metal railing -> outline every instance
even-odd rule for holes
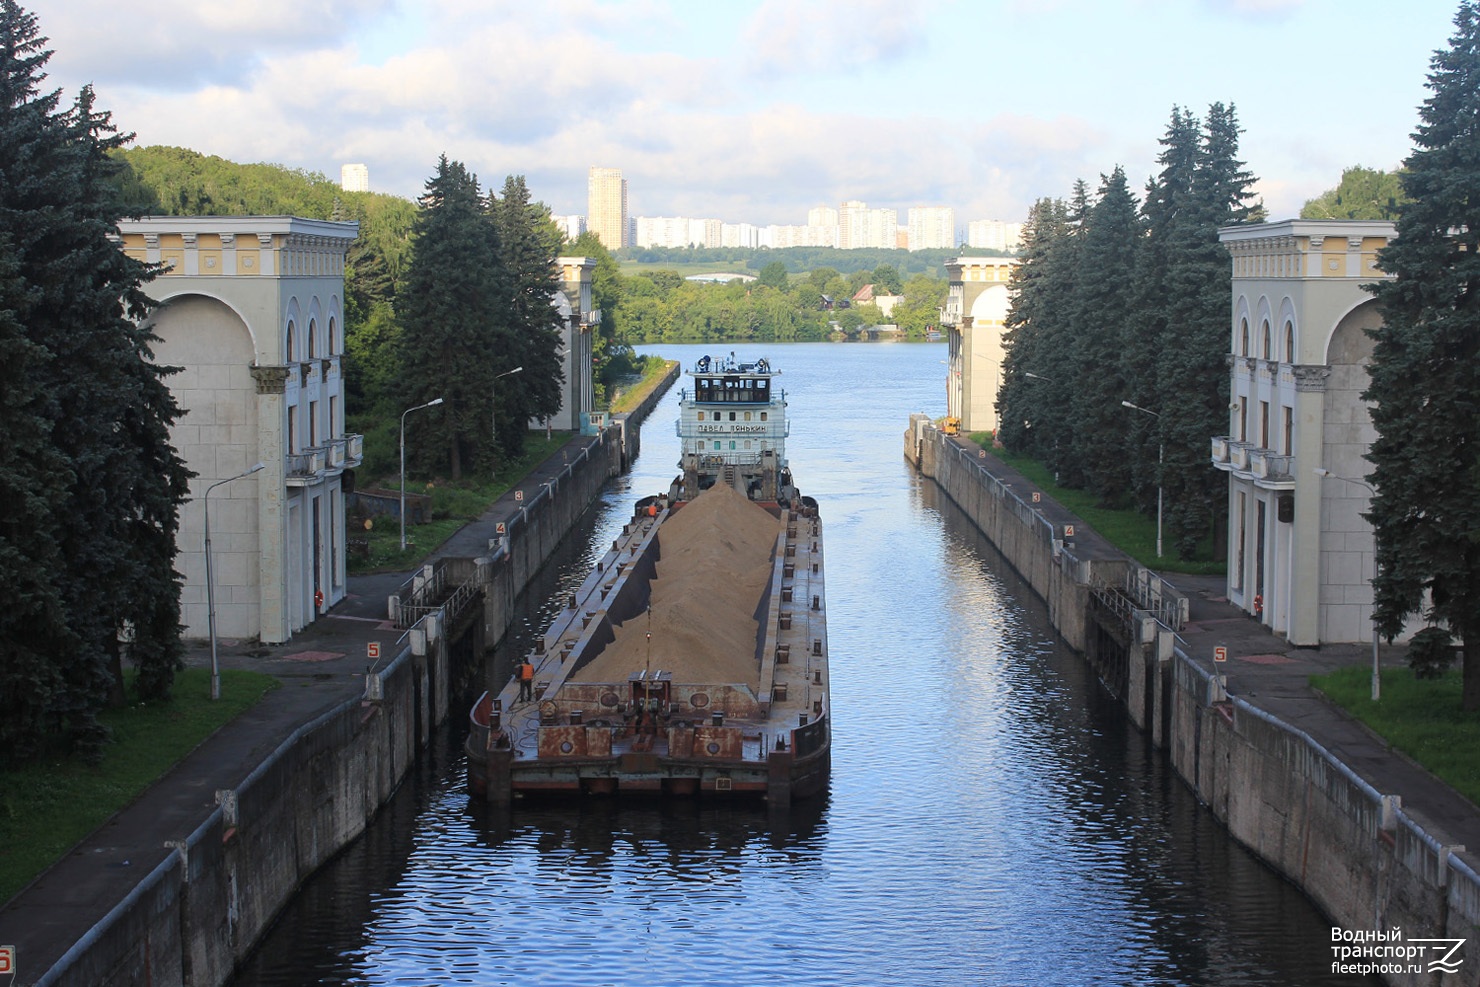
[[[431,565],[424,566],[402,585],[392,600],[390,617],[397,628],[410,628],[430,613],[439,612],[443,614],[444,624],[449,624],[457,619],[477,594],[479,582],[476,565],[469,560],[442,559]]]
[[[1137,608],[1150,614],[1163,624],[1175,631],[1183,630],[1190,616],[1190,600],[1154,572],[1134,564],[1125,574],[1125,594],[1136,602]]]

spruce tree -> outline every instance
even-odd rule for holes
[[[562,287],[554,263],[561,240],[544,206],[532,203],[523,176],[508,176],[500,197],[490,204],[491,219],[498,231],[507,300],[503,342],[495,356],[498,373],[521,366],[522,372],[498,380],[495,394],[500,407],[497,445],[506,457],[521,454],[531,420],[555,414],[560,407],[564,377],[559,356],[561,341],[554,295]],[[578,308],[581,299],[572,300]]]
[[[1253,179],[1237,158],[1239,130],[1235,108],[1218,103],[1210,106],[1199,147],[1186,209],[1179,208],[1168,224],[1161,299],[1166,318],[1157,356],[1159,403],[1149,409],[1160,412],[1158,437],[1166,449],[1161,478],[1166,500],[1166,520],[1180,558],[1192,558],[1199,542],[1210,536],[1215,547],[1223,541],[1218,535],[1226,520],[1226,478],[1209,464],[1208,439],[1226,429],[1229,388],[1227,365],[1231,262],[1219,239],[1218,228],[1258,217],[1257,209],[1249,204]]]
[[[478,459],[491,457],[493,363],[504,342],[500,330],[505,318],[506,289],[496,229],[487,219],[477,177],[441,155],[435,175],[427,181],[414,226],[414,250],[395,304],[401,328],[402,402],[408,407],[443,398],[443,406],[423,412],[423,428],[440,436],[440,443],[408,443],[408,458],[424,467],[446,468],[455,481]]]
[[[1140,407],[1159,412],[1165,408],[1159,377],[1165,346],[1174,341],[1170,326],[1186,316],[1185,292],[1180,290],[1183,250],[1194,241],[1193,179],[1199,159],[1200,121],[1189,111],[1174,105],[1158,158],[1161,170],[1148,184],[1142,210],[1146,233],[1137,275],[1140,318],[1124,339],[1120,363],[1127,390],[1127,399]],[[1159,449],[1165,440],[1160,419],[1137,413],[1127,413],[1127,445],[1137,502],[1144,514],[1155,512],[1161,467]]]
[[[1449,48],[1433,55],[1426,99],[1401,181],[1409,201],[1402,205],[1395,239],[1380,253],[1379,264],[1393,279],[1368,286],[1382,306],[1383,326],[1371,332],[1375,342],[1367,393],[1377,436],[1368,454],[1375,493],[1368,516],[1376,534],[1376,621],[1389,640],[1401,632],[1408,616],[1418,613],[1437,626],[1421,639],[1440,646],[1416,650],[1433,655],[1451,634],[1458,637],[1462,651],[1464,710],[1480,711],[1480,401],[1480,123],[1480,8],[1468,0],[1459,7]]]
[[[1057,254],[1066,244],[1068,220],[1067,206],[1061,199],[1039,199],[1031,209],[1022,233],[1022,250],[1010,283],[1010,306],[1005,321],[1006,354],[1004,360],[1003,383],[998,395],[999,437],[1010,450],[1024,452],[1048,463],[1054,442],[1055,409],[1061,407],[1060,388],[1070,385],[1059,364],[1059,355],[1052,349],[1052,326],[1056,318],[1055,304],[1060,300],[1055,275]]]
[[[1081,424],[1075,417],[1074,396],[1082,384],[1080,365],[1075,355],[1089,315],[1085,308],[1080,286],[1084,273],[1084,241],[1091,202],[1087,183],[1076,179],[1069,202],[1063,236],[1047,258],[1045,287],[1051,295],[1039,334],[1039,344],[1049,361],[1040,383],[1045,384],[1046,397],[1040,441],[1048,444],[1046,463],[1054,472],[1058,482],[1068,487],[1081,488],[1087,484],[1086,466],[1074,442],[1074,434]]]
[[[1070,401],[1075,424],[1070,436],[1076,460],[1082,464],[1089,490],[1107,504],[1116,505],[1127,499],[1132,481],[1125,446],[1131,412],[1120,404],[1128,395],[1120,357],[1126,339],[1139,328],[1135,292],[1136,267],[1141,235],[1137,202],[1129,189],[1123,169],[1117,166],[1109,176],[1103,176],[1096,201],[1087,214],[1076,289],[1080,324],[1067,362],[1074,368],[1075,387]]]
[[[34,752],[46,732],[60,729],[87,756],[97,756],[105,735],[96,714],[108,700],[119,698],[122,673],[120,636],[127,633],[145,697],[166,696],[180,663],[179,580],[173,567],[178,507],[187,494],[188,474],[169,442],[167,430],[179,412],[148,349],[155,338],[141,326],[150,304],[140,288],[154,272],[123,254],[111,240],[123,215],[112,151],[124,143],[86,88],[67,110],[59,110],[60,93],[40,91],[47,53],[34,18],[10,0],[0,0],[0,346],[5,352],[0,480],[9,495],[0,564],[18,602],[0,620],[0,734],[16,754]]]

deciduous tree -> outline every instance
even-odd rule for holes
[[[1402,186],[1401,171],[1387,172],[1358,165],[1344,170],[1338,186],[1305,203],[1300,214],[1303,219],[1394,220],[1407,200]]]

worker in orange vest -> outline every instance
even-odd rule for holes
[[[519,696],[520,701],[532,700],[532,687],[534,668],[527,656],[518,667],[517,672],[520,687]]]

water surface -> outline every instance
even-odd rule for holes
[[[782,371],[793,424],[788,453],[799,487],[820,502],[824,524],[834,723],[833,780],[827,799],[780,817],[742,805],[595,802],[521,807],[504,827],[467,800],[460,754],[462,714],[367,834],[309,884],[235,980],[236,984],[539,984],[1056,985],[1123,984],[1287,987],[1371,983],[1330,976],[1329,924],[1299,893],[1233,843],[1148,745],[1085,665],[1055,637],[1038,600],[957,510],[902,460],[903,434],[910,411],[944,414],[944,346],[938,344],[795,344],[734,350],[743,358],[765,355]],[[676,388],[648,420],[634,472],[614,483],[532,593],[527,620],[539,626],[609,543],[638,496],[665,490],[676,469]],[[488,673],[500,681],[528,637],[520,629]],[[685,361],[719,347],[644,347]]]

